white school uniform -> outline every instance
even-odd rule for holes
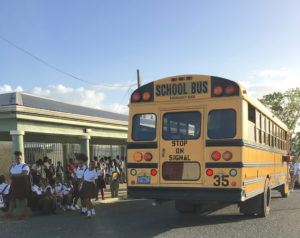
[[[0,185],[0,194],[7,195],[8,195],[10,187],[11,186],[4,183],[3,183],[1,184]]]
[[[63,185],[60,183],[56,185],[55,188],[56,193],[61,196],[63,195]]]
[[[298,174],[299,176],[300,172],[300,163],[298,162],[296,162],[293,167],[294,175]],[[297,171],[298,169],[298,173]]]
[[[73,187],[73,185],[70,185],[70,186],[66,184],[64,184],[63,187],[63,195],[68,195],[72,189]]]
[[[26,171],[26,173],[28,176],[30,169],[28,165],[24,163],[19,163],[21,164],[16,164],[11,167],[10,172],[12,174],[20,174],[23,172],[21,171]]]
[[[90,182],[94,182],[92,181],[97,180],[98,177],[95,169],[91,171],[88,169],[84,172],[84,181]]]
[[[38,195],[42,195],[43,191],[44,190],[40,187],[36,185],[33,185],[32,188],[32,192],[36,193]]]
[[[75,169],[75,173],[77,178],[80,179],[82,178],[84,174],[87,169],[87,166],[84,165],[82,168],[78,167]]]
[[[45,187],[44,192],[45,192],[49,189],[50,190],[50,194],[53,195],[55,191],[55,189],[51,187],[53,186],[49,185]]]

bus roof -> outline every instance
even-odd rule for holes
[[[163,78],[149,83],[138,88],[132,93],[130,101],[131,105],[137,102],[153,102],[155,97],[155,102],[174,100],[172,101],[190,99],[205,99],[225,96],[225,90],[220,90],[223,92],[219,95],[215,95],[214,89],[217,87],[221,87],[224,89],[229,86],[233,93],[229,96],[236,96],[244,99],[266,116],[272,120],[284,130],[288,130],[287,126],[282,122],[261,103],[249,94],[245,88],[240,84],[234,81],[224,78],[213,76],[192,74],[194,75],[180,75]]]

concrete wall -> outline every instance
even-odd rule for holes
[[[9,183],[10,183],[9,177],[9,171],[8,171],[13,162],[13,155],[12,142],[0,142],[0,175],[4,175],[6,178],[6,182]]]

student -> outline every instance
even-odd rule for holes
[[[66,184],[63,185],[63,204],[67,210],[76,210],[76,209],[73,205],[72,207],[73,200],[72,202],[73,196],[73,191],[74,191],[72,183],[72,179],[69,179]]]
[[[294,190],[295,183],[297,179],[297,175],[298,177],[300,174],[300,164],[297,157],[295,157],[294,162],[295,162],[293,166],[293,171],[294,171],[291,183],[291,188],[290,192],[293,192]]]
[[[87,159],[87,157],[83,154],[78,154],[76,159],[77,159],[78,166],[76,168],[74,174],[74,201],[73,206],[77,209],[79,210],[80,208],[77,204],[78,200],[80,197],[80,192],[82,185],[83,181],[83,177],[84,173],[87,169],[87,166],[83,164]],[[84,202],[81,198],[81,206],[82,204],[81,213],[84,214],[85,214],[87,210],[85,206]]]
[[[106,175],[103,160],[101,157],[99,164],[98,162],[96,170],[97,174],[97,178],[98,177],[96,185],[97,185],[96,190],[96,200],[98,200],[98,195],[100,189],[101,192],[102,200],[104,200],[104,188],[106,188],[106,182],[105,184]]]
[[[67,179],[68,179],[72,178],[75,171],[75,167],[73,161],[73,160],[74,159],[70,158],[68,163],[67,164],[66,169],[66,173]]]
[[[40,178],[38,177],[34,177],[33,180],[32,193],[31,204],[31,209],[34,211],[41,210],[43,205],[44,191],[44,187],[42,183]]]
[[[64,211],[65,211],[65,208],[63,206],[63,185],[61,183],[59,178],[56,178],[55,181],[55,192],[56,200],[58,208]]]
[[[5,214],[5,217],[11,219],[13,218],[13,211],[15,207],[15,203],[16,199],[20,200],[22,209],[22,213],[20,217],[17,219],[21,220],[28,219],[27,212],[27,204],[28,200],[31,196],[31,187],[29,179],[29,172],[30,170],[28,165],[23,162],[23,159],[22,154],[19,150],[15,152],[16,160],[16,164],[13,165],[10,169],[11,186],[9,192],[8,199],[9,197],[9,209],[8,213]]]
[[[55,179],[54,181],[53,179],[49,181],[49,185],[46,186],[44,190],[44,196],[42,209],[45,214],[52,212],[54,215],[56,212],[56,200],[55,183]]]
[[[120,172],[118,168],[116,167],[114,159],[111,163],[110,173],[111,177],[111,185],[110,183],[111,194],[112,198],[117,197],[118,197],[119,182],[119,178]]]
[[[6,211],[8,210],[9,203],[8,201],[8,197],[10,186],[11,185],[6,184],[5,181],[5,176],[1,175],[0,178],[0,195],[2,196],[3,202],[3,210]]]
[[[62,182],[63,178],[63,173],[64,169],[63,171],[63,166],[62,166],[60,161],[57,162],[56,171],[56,177],[60,179]]]
[[[91,161],[89,165],[89,168],[85,171],[84,176],[84,181],[81,192],[81,196],[84,202],[84,203],[87,207],[87,217],[90,218],[96,214],[95,211],[95,210],[91,201],[91,198],[94,198],[95,194],[95,188],[96,190],[95,184],[98,177],[95,169],[95,162],[93,161]]]

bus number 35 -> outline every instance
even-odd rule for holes
[[[220,186],[222,183],[222,186],[228,186],[229,184],[229,182],[227,178],[230,176],[228,175],[215,175],[214,178],[215,180],[214,185],[216,186]]]

